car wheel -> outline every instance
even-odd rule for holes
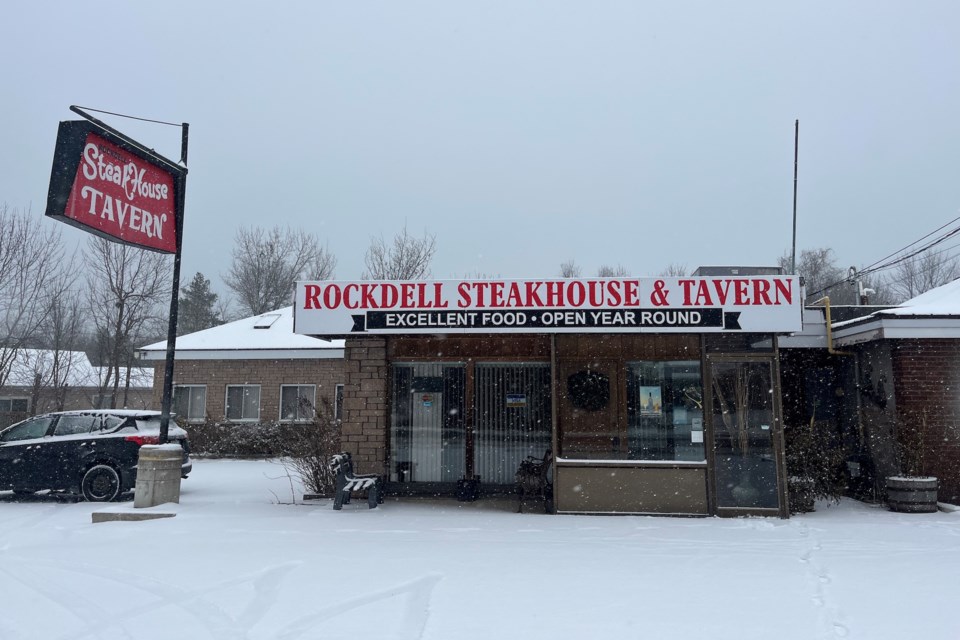
[[[81,491],[83,496],[87,501],[98,502],[105,502],[114,500],[120,494],[120,478],[117,472],[112,466],[105,464],[100,464],[90,468],[84,475],[81,484]]]

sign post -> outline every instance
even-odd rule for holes
[[[168,441],[175,350],[183,221],[187,168],[188,123],[181,124],[182,134],[180,163],[170,160],[114,129],[75,106],[70,110],[83,117],[86,121],[63,121],[59,126],[47,199],[46,215],[112,241],[174,255],[174,262],[160,433],[161,445]]]

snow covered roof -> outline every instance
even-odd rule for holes
[[[894,307],[877,311],[866,316],[839,323],[833,325],[834,336],[838,345],[847,345],[882,339],[915,338],[960,338],[960,278],[951,282],[923,293]]]
[[[280,309],[178,337],[176,341],[176,359],[181,360],[214,359],[290,359],[343,358],[344,340],[326,340],[293,333],[293,310],[291,305]],[[164,360],[166,352],[166,340],[139,348],[139,358],[146,360]]]
[[[59,351],[39,349],[18,349],[15,355],[7,382],[7,386],[16,387],[33,387],[36,375],[41,375],[41,384],[45,386],[55,385],[60,386],[97,388],[108,375],[108,367],[96,367],[91,364],[84,351]],[[149,388],[153,386],[153,368],[132,367],[130,371],[131,386]],[[127,369],[121,366],[120,371],[121,382],[126,379]]]

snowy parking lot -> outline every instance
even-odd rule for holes
[[[335,513],[328,502],[306,505],[281,465],[268,461],[196,460],[194,474],[184,482],[176,517],[162,520],[92,524],[90,515],[106,505],[58,500],[42,495],[23,501],[0,493],[0,639],[156,638],[223,639],[373,639],[648,638],[813,639],[831,638],[955,640],[960,637],[960,614],[956,610],[960,564],[960,513],[904,515],[848,500],[793,519],[706,519],[518,514],[512,501],[390,500],[374,511],[358,500]]]

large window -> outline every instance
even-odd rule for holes
[[[203,385],[175,385],[173,391],[173,412],[180,421],[195,422],[203,422],[206,417],[206,387]]]
[[[260,385],[228,385],[226,392],[226,418],[231,421],[258,421],[260,416]]]
[[[518,467],[527,456],[542,457],[551,446],[551,390],[550,367],[549,363],[478,363],[475,368],[475,423],[474,470],[485,484],[513,485]]]
[[[307,422],[313,420],[316,414],[315,403],[315,385],[281,385],[281,394],[280,420],[284,422]]]
[[[26,398],[0,398],[0,412],[6,413],[11,412],[25,412],[29,411],[29,400]]]
[[[661,362],[648,361],[627,363],[627,400],[628,418],[627,433],[629,458],[643,460],[705,461],[703,411],[703,393],[699,361],[671,361]]]

